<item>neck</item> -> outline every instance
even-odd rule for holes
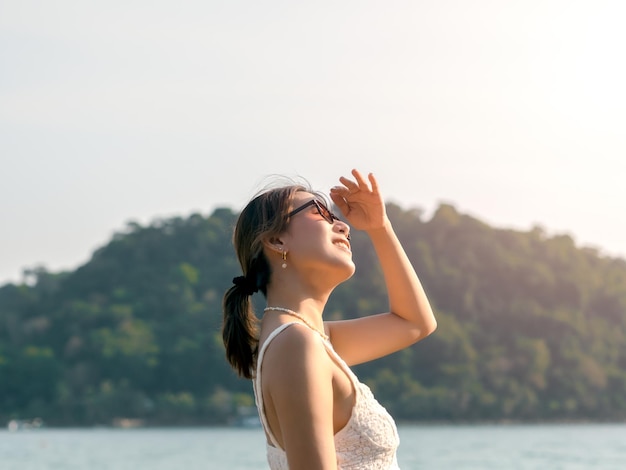
[[[329,297],[332,292],[339,283],[331,279],[332,275],[328,271],[322,272],[319,270],[311,270],[304,273],[290,267],[283,269],[279,266],[272,269],[272,275],[270,281],[267,286],[267,301],[268,305],[281,305],[296,310],[311,309],[311,304],[315,304],[315,309],[321,312]]]
[[[281,290],[268,287],[266,300],[267,306],[277,306],[290,309],[303,315],[311,320],[315,320],[321,317],[330,293],[325,293],[305,291],[301,288],[296,287],[292,289],[281,286]]]

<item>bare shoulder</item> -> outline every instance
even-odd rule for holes
[[[324,345],[317,333],[311,330],[307,326],[295,323],[276,336],[268,347],[263,362],[263,372],[265,379],[269,379],[269,383],[278,384],[288,382],[292,388],[300,380],[307,382],[317,379],[322,379],[331,374],[331,362]]]

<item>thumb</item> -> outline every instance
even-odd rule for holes
[[[349,206],[344,197],[342,193],[348,194],[349,191],[345,188],[336,187],[332,188],[329,196],[333,202],[345,216],[349,211]]]

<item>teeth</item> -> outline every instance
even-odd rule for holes
[[[335,244],[344,248],[349,251],[350,251],[350,247],[348,243],[341,241],[337,241],[339,242],[335,242]]]

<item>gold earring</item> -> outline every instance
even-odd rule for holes
[[[282,258],[283,262],[281,266],[284,270],[287,266],[286,260],[287,258],[287,253],[286,251],[282,251]]]

